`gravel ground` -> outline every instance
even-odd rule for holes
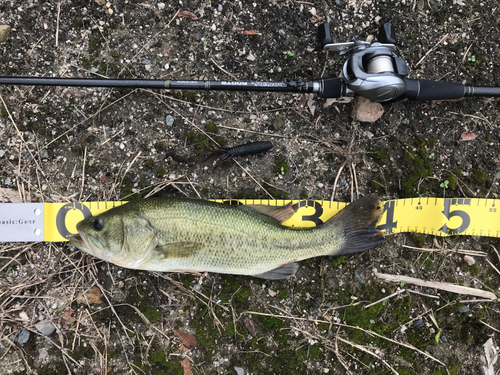
[[[367,252],[339,258],[322,258],[303,262],[296,277],[279,282],[212,274],[198,276],[171,274],[163,275],[121,269],[84,255],[67,244],[3,244],[0,250],[0,362],[4,373],[199,373],[276,374],[323,373],[478,374],[484,364],[484,344],[492,337],[494,347],[500,327],[497,303],[461,303],[463,296],[416,287],[407,288],[426,295],[404,292],[369,308],[362,307],[404,287],[377,280],[373,270],[453,283],[498,292],[500,277],[486,260],[497,265],[498,239],[457,236],[444,239],[421,235],[402,234],[388,237],[385,244]],[[500,108],[498,99],[479,98],[423,103],[404,101],[384,105],[384,115],[371,124],[353,121],[353,102],[335,102],[284,93],[209,92],[0,86],[0,188],[18,190],[27,201],[125,200],[148,196],[187,196],[208,199],[245,198],[330,199],[335,185],[335,200],[347,202],[358,194],[376,193],[384,199],[424,196],[498,198],[500,143],[498,128]],[[399,38],[398,53],[408,63],[411,78],[442,80],[479,86],[500,85],[500,8],[495,0],[397,1],[209,1],[185,0],[181,2],[80,0],[54,2],[4,0],[0,4],[0,24],[12,28],[0,46],[0,74],[31,76],[282,81],[286,78],[306,80],[338,76],[346,57],[317,50],[317,27],[323,18],[331,23],[335,42],[376,35],[380,24],[391,21]],[[216,143],[232,146],[253,141],[271,141],[273,151],[224,163],[216,170],[207,158]],[[488,253],[470,265],[456,252],[410,252],[402,244],[435,249],[471,249]],[[461,142],[462,133],[474,133],[478,138]],[[244,36],[243,30],[258,33]]]

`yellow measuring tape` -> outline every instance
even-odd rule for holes
[[[406,232],[415,232],[439,236],[462,235],[500,237],[500,216],[498,210],[500,200],[494,199],[468,198],[414,198],[383,201],[384,213],[378,227],[387,234]],[[85,217],[98,214],[127,202],[88,202],[84,203],[44,203],[44,240],[54,242],[67,241],[70,235],[76,234],[76,224]],[[311,227],[325,222],[348,204],[346,203],[327,201],[303,200],[294,200],[292,203],[296,213],[283,224],[288,226],[299,227]],[[243,200],[215,200],[219,202],[229,204],[266,204],[277,206],[289,204],[290,200]]]

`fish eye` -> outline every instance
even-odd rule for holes
[[[96,219],[93,223],[93,228],[97,230],[97,231],[101,231],[103,229],[104,225],[103,221],[101,220],[103,219]]]

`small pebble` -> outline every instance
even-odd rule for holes
[[[217,12],[222,12],[223,8],[222,4],[219,4],[217,10],[219,11]]]
[[[215,32],[216,30],[217,29],[215,24],[214,23],[211,27],[211,31]]]
[[[465,255],[464,258],[463,258],[466,263],[470,266],[474,265],[475,263],[475,262],[474,258],[468,255]]]
[[[167,115],[166,118],[166,122],[167,126],[172,126],[174,123],[174,119],[171,115]]]
[[[423,319],[421,318],[416,319],[413,323],[413,327],[417,329],[420,329],[423,325]]]
[[[0,150],[0,158],[4,156],[5,155],[5,151],[4,150]]]
[[[0,25],[0,43],[3,43],[7,41],[11,28],[9,25]]]
[[[17,339],[17,341],[20,345],[24,345],[28,340],[30,336],[30,331],[25,329],[23,330],[22,330]]]
[[[5,185],[10,185],[11,183],[11,178],[7,177],[4,181]]]
[[[35,324],[35,328],[43,335],[48,336],[52,334],[55,330],[55,328],[53,324],[49,321],[45,320],[46,321],[41,321]]]
[[[157,4],[157,6],[159,10],[163,10],[165,7],[165,3],[161,2]]]
[[[246,59],[250,61],[255,61],[256,59],[256,58],[252,53],[251,51],[247,56]]]
[[[239,367],[235,367],[237,366],[233,367],[237,375],[246,375],[246,372],[243,368]]]
[[[285,30],[281,29],[278,31],[278,32],[280,36],[285,37],[286,35],[286,34]]]
[[[142,60],[142,64],[145,65],[151,65],[151,61],[147,59],[143,59],[145,60]]]
[[[345,186],[347,182],[346,181],[345,179],[341,178],[339,181],[339,182],[341,186]]]
[[[41,348],[39,351],[39,358],[42,362],[43,361],[48,357],[48,352],[45,348]]]
[[[253,114],[251,115],[250,116],[250,120],[256,120],[257,118],[258,117],[254,114]]]
[[[42,149],[40,152],[40,158],[43,159],[48,159],[49,155],[48,156],[48,151],[46,149]]]
[[[354,276],[357,281],[362,285],[364,284],[364,280],[357,270],[354,271]]]
[[[461,306],[458,310],[458,312],[463,313],[469,312],[470,310],[470,309],[469,305],[465,305]]]

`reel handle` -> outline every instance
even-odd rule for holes
[[[331,28],[329,23],[325,22],[318,27],[318,36],[319,42],[321,46],[321,49],[324,49],[325,45],[330,44],[334,43],[333,42],[331,34]]]

